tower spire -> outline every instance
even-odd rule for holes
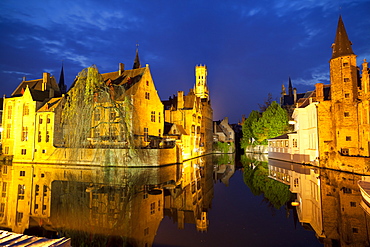
[[[136,54],[133,66],[133,69],[136,69],[141,67],[140,61],[139,58],[138,49],[139,45],[137,42],[136,47]]]
[[[61,93],[64,94],[66,93],[67,89],[67,87],[64,80],[64,65],[62,62],[62,67],[61,69],[59,81],[58,85]]]
[[[354,54],[351,46],[352,44],[348,38],[341,15],[339,17],[338,23],[335,40],[334,44],[332,46],[332,59],[335,58],[342,56]]]
[[[289,76],[288,89],[288,95],[291,96],[293,95],[293,89],[291,79]]]

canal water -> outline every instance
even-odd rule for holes
[[[2,169],[2,203],[0,209],[0,228],[14,232],[51,238],[62,237],[71,238],[73,246],[272,246],[346,246],[369,246],[370,223],[369,208],[363,201],[357,184],[358,180],[369,178],[363,176],[273,160],[268,160],[266,156],[245,155],[238,157],[231,155],[209,155],[180,164],[156,168],[145,167],[135,168],[99,167],[14,164]]]

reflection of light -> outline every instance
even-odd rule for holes
[[[0,128],[0,132],[3,132],[4,129],[1,127]]]
[[[295,201],[291,202],[291,205],[294,206],[299,206],[301,204],[299,202]]]

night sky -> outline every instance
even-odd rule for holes
[[[117,71],[119,62],[123,62],[128,70],[132,68],[137,42],[142,66],[149,64],[160,98],[164,100],[178,91],[188,92],[194,85],[194,67],[198,64],[206,64],[208,68],[208,81],[215,121],[229,116],[229,122],[234,123],[240,120],[243,114],[248,115],[251,110],[257,110],[270,92],[275,100],[279,100],[282,84],[287,85],[289,76],[298,93],[312,90],[317,82],[329,83],[329,60],[331,56],[331,46],[334,41],[338,19],[341,14],[359,65],[365,57],[370,62],[370,0],[301,0],[261,0],[257,1],[181,0],[164,1],[158,0],[127,1],[75,0],[0,0],[0,6],[0,67],[1,93],[9,96],[26,75],[27,80],[42,78],[42,72],[49,72],[59,80],[62,62],[64,66],[66,84],[70,86],[78,72],[85,68],[95,64],[101,73]]]

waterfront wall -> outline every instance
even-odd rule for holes
[[[267,154],[268,152],[268,146],[266,145],[258,145],[254,146],[250,146],[246,147],[245,152],[248,153],[254,153]]]

